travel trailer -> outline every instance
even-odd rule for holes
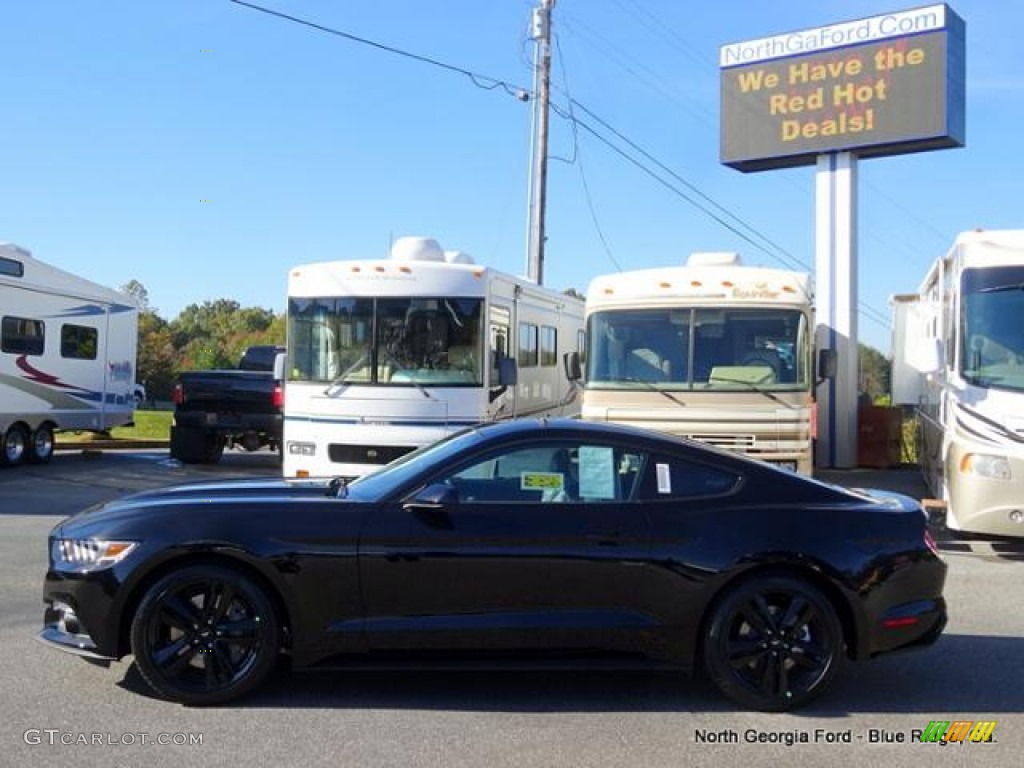
[[[0,244],[0,465],[47,462],[53,456],[55,431],[84,430],[101,432],[132,422],[134,412],[138,309],[130,297],[37,260],[27,250],[11,244]]]
[[[918,417],[918,459],[926,482],[938,506],[945,506],[946,526],[955,530],[1002,536],[1024,536],[1024,230],[970,231],[958,235],[951,250],[932,264],[916,294],[893,296],[893,404],[914,406]]]
[[[358,476],[465,426],[521,416],[571,416],[580,414],[578,383],[569,379],[565,355],[582,351],[584,305],[582,300],[475,263],[465,252],[444,251],[434,239],[413,237],[396,240],[389,259],[323,262],[294,267],[289,275],[283,466],[285,477]]]
[[[728,252],[692,253],[685,265],[614,273],[593,278],[586,293],[586,370],[582,417],[587,420],[616,422],[672,433],[756,457],[808,475],[812,472],[814,425],[814,373],[812,369],[813,317],[809,275],[800,272],[745,266],[739,254]]]

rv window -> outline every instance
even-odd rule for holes
[[[98,334],[97,329],[78,325],[64,324],[61,328],[61,357],[75,359],[97,359]]]
[[[0,274],[16,277],[22,277],[24,273],[24,265],[19,261],[12,259],[0,257]]]
[[[43,321],[10,316],[4,316],[0,325],[0,350],[6,353],[16,354],[37,355],[43,355],[45,330]]]
[[[541,337],[540,362],[542,366],[553,366],[557,365],[557,330],[553,327],[545,325],[541,327]]]
[[[538,326],[528,323],[519,323],[519,336],[518,363],[520,368],[527,367],[536,367],[538,364]]]

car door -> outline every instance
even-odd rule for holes
[[[615,445],[548,439],[514,444],[486,453],[440,474],[403,499],[385,504],[366,520],[360,540],[359,561],[368,646],[372,649],[421,648],[566,648],[583,646],[630,647],[647,620],[635,609],[640,575],[648,555],[650,535],[642,507],[632,499],[632,481],[644,459],[640,453]]]

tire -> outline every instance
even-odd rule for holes
[[[261,684],[272,670],[279,656],[280,628],[271,602],[263,589],[247,576],[229,567],[194,564],[175,571],[160,579],[145,593],[132,620],[130,632],[132,650],[139,671],[149,686],[162,697],[184,704],[199,706],[220,704],[247,694]]]
[[[34,464],[44,464],[49,462],[53,456],[55,444],[53,429],[49,424],[42,424],[33,432],[29,440],[28,445],[27,462]]]
[[[204,463],[217,463],[221,460],[226,444],[226,439],[218,435],[214,434],[207,437],[204,453]]]
[[[703,646],[705,666],[712,680],[722,693],[745,708],[769,712],[779,712],[801,707],[819,695],[828,687],[838,670],[844,653],[842,626],[831,603],[817,588],[800,579],[784,576],[764,576],[743,582],[716,601],[707,623]]]
[[[14,424],[8,428],[6,432],[0,439],[0,465],[9,466],[18,466],[26,460],[28,451],[28,430],[20,424]]]
[[[170,437],[170,456],[186,464],[198,464],[207,463],[208,445],[208,435],[204,430],[191,427],[182,427],[172,426]]]

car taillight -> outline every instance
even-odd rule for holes
[[[184,400],[183,390],[182,385],[179,383],[174,386],[172,394],[172,400],[175,405],[181,405]]]
[[[272,395],[272,405],[277,409],[283,408],[284,402],[284,393],[282,385],[278,384],[275,384]]]

